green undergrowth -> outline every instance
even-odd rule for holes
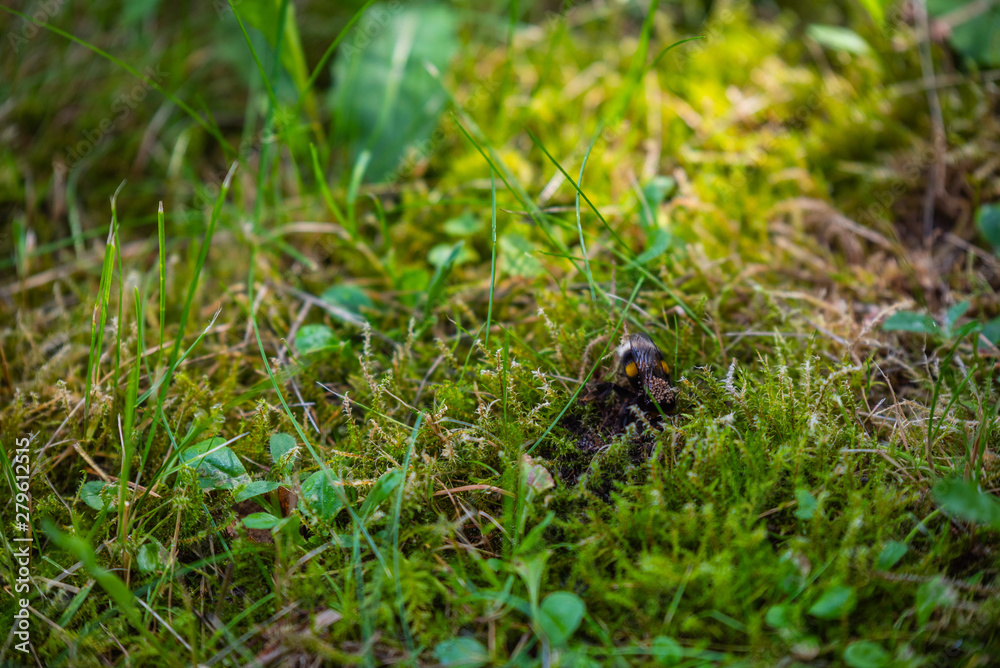
[[[6,404],[0,415],[3,444],[32,434],[32,658],[5,644],[0,660],[38,665],[295,665],[315,657],[327,665],[811,665],[892,666],[987,665],[1000,651],[1000,518],[996,364],[1000,300],[986,204],[1000,197],[994,160],[996,91],[970,71],[939,92],[950,151],[927,159],[931,134],[915,31],[905,24],[884,28],[857,7],[829,10],[867,50],[812,38],[795,12],[740,3],[718,9],[578,4],[559,13],[528,6],[518,21],[472,7],[414,5],[309,21],[309,11],[234,5],[200,27],[174,24],[151,4],[128,19],[141,29],[118,45],[91,24],[67,31],[87,44],[70,46],[56,30],[41,31],[14,68],[12,136],[44,121],[54,132],[1,158],[0,197],[12,220],[1,304]],[[58,178],[50,164],[75,137],[36,109],[42,94],[86,96],[74,125],[89,128],[105,114],[110,83],[86,93],[68,70],[45,77],[34,48],[67,50],[132,84],[155,26],[178,38],[154,49],[168,72],[93,154]],[[648,416],[593,448],[582,437],[603,420],[601,404],[580,400],[595,383],[613,379],[612,352],[626,332],[647,332],[662,350],[680,397],[672,414]],[[940,206],[937,242],[924,244],[920,208],[932,162],[967,186]],[[212,43],[219,72],[195,66],[186,89],[181,62]],[[415,56],[392,76],[389,38],[411,45]],[[352,20],[381,27],[361,48]],[[158,112],[160,130],[153,149],[139,146]],[[0,562],[10,582],[18,569],[10,549]],[[5,623],[19,604],[9,590],[2,599]],[[344,38],[331,64],[321,58],[333,38]],[[13,446],[1,464],[14,485]],[[29,189],[12,174],[43,173]],[[67,206],[33,207],[70,192]]]

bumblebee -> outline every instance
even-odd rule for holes
[[[615,351],[615,367],[619,394],[632,394],[636,401],[651,408],[654,403],[662,410],[667,411],[673,409],[678,391],[670,385],[669,366],[663,358],[663,354],[649,336],[643,333],[635,333],[627,336]]]

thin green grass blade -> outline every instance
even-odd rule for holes
[[[159,338],[159,349],[158,366],[162,364],[164,335],[166,320],[166,287],[165,283],[166,275],[166,258],[165,225],[163,202],[160,201],[158,207],[157,221],[158,225],[159,273],[159,323],[160,327]]]
[[[324,201],[340,225],[346,229],[348,227],[344,215],[335,201],[333,197],[319,163],[319,160],[315,144],[310,143],[310,150],[314,175]]]
[[[485,334],[485,346],[488,346],[492,317],[493,304],[495,291],[496,270],[497,214],[497,199],[496,192],[495,171],[491,170],[491,261],[490,286],[487,320]]]
[[[419,413],[410,435],[402,468],[403,474],[403,480],[399,485],[393,507],[393,513],[390,527],[392,539],[392,552],[394,579],[396,591],[396,602],[406,644],[411,656],[414,652],[413,638],[407,619],[400,575],[399,560],[400,553],[399,546],[399,528],[403,495],[404,490],[416,439],[420,429],[424,413]]]

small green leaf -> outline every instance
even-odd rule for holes
[[[854,608],[856,601],[855,591],[852,587],[838,586],[832,586],[825,590],[818,600],[809,608],[808,613],[813,616],[823,619],[837,619],[847,614]]]
[[[889,570],[905,555],[908,549],[906,544],[898,541],[889,541],[883,548],[877,559],[876,565],[879,570]]]
[[[656,175],[642,189],[642,193],[652,218],[648,217],[646,207],[639,203],[639,222],[642,227],[648,229],[656,226],[656,213],[659,207],[676,188],[676,180],[668,176]]]
[[[141,572],[147,573],[160,571],[166,561],[166,552],[162,544],[155,539],[151,539],[141,546],[137,555],[137,563]]]
[[[808,489],[800,488],[795,491],[797,503],[797,508],[794,513],[795,517],[801,520],[806,521],[810,520],[814,515],[818,506],[818,500],[812,495]]]
[[[283,458],[296,447],[296,441],[294,437],[285,433],[276,433],[271,436],[269,442],[269,448],[272,460],[277,465]],[[294,461],[294,454],[291,460]]]
[[[784,629],[792,626],[791,615],[791,610],[789,606],[785,604],[778,604],[780,605],[771,606],[767,611],[765,615],[765,620],[768,625],[776,629]]]
[[[443,226],[444,231],[450,235],[459,237],[470,236],[474,235],[482,229],[483,225],[482,221],[478,218],[470,211],[466,211],[459,216],[446,221]]]
[[[441,665],[450,667],[475,668],[485,665],[489,660],[489,655],[485,647],[475,639],[467,637],[457,637],[440,643],[435,647],[434,654]]]
[[[677,641],[668,636],[661,635],[654,638],[651,648],[651,655],[658,660],[659,665],[675,665],[681,662],[684,657],[684,649]]]
[[[940,329],[935,321],[927,315],[904,311],[900,311],[889,316],[882,325],[883,330],[890,331],[904,331],[929,334],[935,334],[940,333]]]
[[[353,284],[346,283],[329,287],[321,294],[321,299],[331,304],[352,312],[356,314],[360,314],[363,308],[372,308],[373,304],[371,300],[365,292],[359,287]]]
[[[652,238],[648,243],[647,248],[636,258],[636,262],[640,264],[645,264],[666,252],[673,244],[674,237],[668,230],[660,228],[656,228],[652,234]]]
[[[952,605],[955,601],[955,594],[951,587],[944,581],[943,577],[939,575],[931,580],[922,584],[918,589],[916,596],[916,608],[918,624],[921,628],[928,622],[933,612],[940,606]]]
[[[843,657],[845,663],[852,668],[880,668],[888,664],[891,657],[888,652],[876,643],[869,641],[858,641],[849,645],[844,652]]]
[[[542,265],[533,254],[535,249],[531,242],[522,236],[515,233],[509,233],[500,237],[498,241],[498,263],[509,275],[529,278],[538,276],[544,272]]]
[[[310,324],[302,327],[296,332],[295,341],[295,349],[299,355],[305,355],[310,353],[337,346],[340,343],[333,331],[328,326],[321,324]]]
[[[440,265],[438,265],[429,285],[427,292],[427,300],[424,307],[424,318],[429,317],[437,303],[444,289],[445,283],[451,271],[453,265],[455,261],[464,247],[464,239],[451,246],[448,255]]]
[[[977,228],[990,245],[995,253],[1000,255],[1000,203],[983,204],[976,212],[975,221]]]
[[[580,625],[586,610],[585,602],[578,596],[570,592],[560,591],[548,595],[541,604],[538,622],[542,630],[551,642],[556,645],[563,645],[570,638]]]
[[[332,477],[336,480],[331,471],[325,472],[321,470],[315,472],[302,483],[298,507],[306,516],[316,520],[332,521],[343,507],[342,503],[330,479]]]
[[[1000,341],[1000,316],[985,323],[982,331],[984,336],[992,343],[996,346]]]
[[[98,480],[99,481],[90,481],[83,484],[80,493],[80,498],[89,506],[94,509],[99,511],[103,509],[107,506],[109,510],[117,507],[117,502],[110,501],[106,503],[102,497],[101,492],[106,486],[114,484]]]
[[[973,484],[960,479],[941,480],[933,489],[934,496],[943,509],[966,520],[985,524],[1000,530],[1000,502],[995,495],[980,492]]]
[[[813,24],[807,28],[807,34],[824,47],[836,51],[841,51],[861,55],[869,53],[870,48],[867,42],[852,30],[840,26]]]
[[[234,497],[236,502],[241,502],[257,496],[271,492],[279,487],[280,483],[273,481],[260,480],[258,481],[253,481],[244,486]]]
[[[970,306],[970,302],[966,300],[958,303],[949,308],[945,316],[945,320],[946,328],[950,331],[954,326],[958,319],[963,316]]]
[[[255,512],[243,518],[242,522],[248,529],[269,530],[273,528],[282,521],[281,519],[267,512]]]
[[[427,257],[429,263],[437,268],[444,266],[451,260],[456,267],[477,259],[477,255],[469,248],[463,246],[453,259],[451,257],[453,252],[454,246],[450,244],[438,244],[431,248]]]
[[[379,478],[366,497],[359,514],[365,520],[393,491],[403,480],[403,475],[402,470],[397,467],[388,471]]]
[[[182,451],[180,455],[181,461],[197,471],[199,478],[199,483],[202,489],[230,489],[240,484],[247,484],[251,481],[243,465],[235,453],[229,447],[221,445],[227,441],[219,437],[215,437],[200,442]]]

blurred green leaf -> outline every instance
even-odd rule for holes
[[[883,548],[877,559],[876,567],[881,570],[889,570],[905,555],[908,549],[906,544],[898,541],[889,541]]]
[[[905,311],[901,311],[893,314],[886,319],[882,325],[883,330],[890,331],[904,331],[929,334],[940,334],[940,329],[936,322],[928,315]]]
[[[794,513],[795,517],[801,520],[806,521],[812,519],[818,506],[818,502],[808,489],[800,488],[795,491],[797,503],[797,508]]]
[[[848,613],[854,608],[856,601],[855,590],[850,587],[836,585],[827,588],[816,602],[809,608],[808,613],[813,616],[823,619],[837,619]]]
[[[365,292],[359,287],[353,284],[347,283],[328,287],[321,295],[321,299],[333,305],[343,308],[356,314],[360,314],[362,308],[370,308],[374,305],[371,300]]]
[[[771,606],[767,611],[765,615],[765,620],[768,625],[776,629],[782,629],[791,627],[791,614],[790,607],[784,603],[779,605]]]
[[[437,244],[428,253],[428,261],[433,267],[440,268],[447,264],[451,256],[455,246],[451,244]],[[452,261],[455,267],[477,259],[477,255],[470,248],[463,246],[459,251],[457,255]]]
[[[1000,5],[987,3],[980,0],[927,0],[927,11],[933,17],[938,18],[948,15],[953,17],[961,16],[965,19],[952,25],[948,35],[948,41],[959,53],[983,67],[1000,67]]]
[[[301,511],[309,518],[331,522],[343,507],[342,503],[330,479],[332,477],[336,480],[331,471],[320,470],[315,472],[302,483],[298,506]]]
[[[459,216],[451,219],[445,222],[443,227],[445,232],[453,236],[471,236],[479,232],[483,226],[483,222],[470,211],[466,211]]]
[[[959,318],[961,318],[970,307],[970,302],[966,300],[958,303],[950,307],[946,313],[945,318],[946,329],[950,332]]]
[[[584,616],[586,609],[585,602],[578,596],[570,592],[560,591],[548,595],[541,604],[538,619],[539,626],[551,642],[556,645],[563,645],[573,634],[579,626]]]
[[[336,346],[339,342],[336,336],[330,328],[322,324],[311,324],[302,326],[296,333],[295,340],[295,349],[299,355],[303,355],[313,352]]]
[[[861,55],[869,53],[871,49],[865,40],[852,30],[839,26],[816,24],[811,24],[807,29],[807,34],[822,46],[837,51],[841,51]]]
[[[182,451],[180,455],[181,461],[196,470],[199,477],[199,484],[202,489],[230,489],[240,484],[247,484],[251,481],[243,465],[235,453],[228,446],[222,446],[226,439],[215,437],[200,442]]]
[[[544,272],[541,264],[533,254],[535,249],[531,242],[522,236],[515,233],[508,233],[498,238],[498,263],[508,275],[523,277],[535,277]]]
[[[843,657],[845,663],[852,668],[880,668],[888,664],[891,657],[888,652],[876,643],[869,641],[858,641],[851,644],[845,649]]]
[[[639,203],[639,224],[646,229],[650,229],[656,226],[656,213],[659,207],[676,188],[676,181],[672,177],[661,175],[656,175],[642,189],[642,193],[648,207],[651,217],[647,215],[646,207]]]
[[[877,25],[882,26],[885,22],[885,12],[886,8],[892,5],[894,0],[859,0],[859,4],[865,9]]]
[[[933,494],[937,501],[946,511],[963,519],[988,525],[996,529],[1000,529],[1000,502],[995,495],[985,493],[980,491],[972,483],[956,478],[938,482],[933,489]]]
[[[435,648],[434,652],[435,656],[442,666],[461,668],[475,668],[485,665],[489,660],[489,655],[485,647],[475,639],[467,637],[458,637],[439,643]]]
[[[989,341],[995,345],[1000,343],[1000,316],[987,322],[983,326],[983,334]]]
[[[983,204],[976,212],[975,221],[978,230],[991,246],[995,254],[1000,255],[1000,203]]]
[[[371,151],[371,161],[365,174],[369,181],[395,180],[393,173],[411,147],[422,157],[434,151],[435,143],[432,133],[448,100],[440,82],[427,68],[442,74],[457,48],[456,23],[452,10],[444,5],[423,4],[403,6],[398,3],[372,6],[359,23],[359,27],[340,46],[333,65],[334,88],[330,100],[335,120],[334,137],[350,144],[352,154],[351,163],[365,149]]]
[[[280,59],[282,65],[291,77],[297,90],[302,93],[308,80],[308,70],[297,26],[294,3],[288,1],[284,20]],[[242,2],[234,3],[241,18],[248,24],[260,32],[267,40],[271,47],[276,46],[277,30],[281,23],[282,0],[257,0],[253,2]]]
[[[654,259],[660,256],[672,246],[673,242],[673,236],[667,229],[657,228],[652,233],[652,238],[648,242],[648,246],[635,260],[640,264],[645,264]]]
[[[437,268],[430,282],[427,292],[427,300],[424,307],[424,319],[428,318],[439,300],[444,289],[445,283],[457,258],[464,247],[465,242],[463,240],[453,244],[447,256],[444,260]]]
[[[938,575],[930,581],[924,583],[918,588],[915,607],[917,614],[917,620],[920,627],[924,627],[932,614],[938,607],[951,605],[956,601],[955,593],[952,589],[944,580],[942,576]]]
[[[684,649],[677,641],[668,636],[661,635],[654,638],[651,648],[651,655],[658,660],[659,665],[675,665],[681,662],[684,657]]]

